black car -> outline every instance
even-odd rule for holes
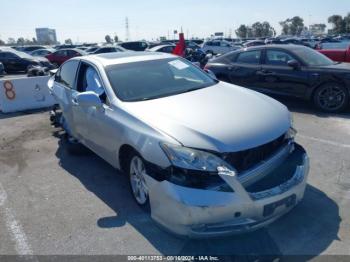
[[[108,46],[104,46],[106,47],[101,47],[92,52],[91,54],[98,54],[107,53],[118,52],[122,52],[127,51],[124,48],[120,47]]]
[[[25,46],[23,47],[19,50],[17,51],[21,51],[29,54],[30,53],[36,50],[43,49],[45,49],[45,47],[41,46]]]
[[[149,47],[149,44],[145,41],[134,41],[132,42],[125,42],[119,43],[119,47],[120,46],[126,49],[136,51],[143,51]]]
[[[2,63],[0,61],[0,77],[4,75],[5,73],[5,69]]]
[[[212,71],[218,79],[259,91],[272,94],[285,95],[297,97],[312,101],[319,109],[329,112],[338,112],[343,110],[349,105],[350,83],[350,64],[344,63],[337,63],[316,51],[307,47],[295,45],[268,45],[264,46],[256,47],[234,51],[209,61],[205,68]]]
[[[53,68],[52,64],[45,58],[38,57],[34,57],[23,52],[17,51],[13,49],[0,49],[0,61],[4,66],[6,72],[8,73],[23,72],[27,72],[31,67],[36,66],[46,67],[50,69]]]

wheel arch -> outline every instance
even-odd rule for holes
[[[134,147],[129,144],[124,144],[119,148],[118,152],[118,156],[119,168],[121,171],[126,173],[128,168],[128,164],[130,156],[132,153],[136,153],[136,154],[140,155],[140,154]]]

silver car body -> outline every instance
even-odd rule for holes
[[[221,154],[242,151],[260,146],[286,134],[291,127],[290,114],[286,107],[265,95],[223,82],[199,90],[172,96],[140,102],[123,102],[114,93],[105,71],[105,66],[126,63],[174,58],[171,54],[147,52],[106,54],[78,57],[68,61],[83,61],[93,66],[98,72],[109,101],[109,105],[104,104],[102,109],[72,105],[76,92],[51,79],[48,85],[60,106],[67,123],[67,130],[83,144],[92,150],[116,168],[121,169],[121,152],[126,145],[134,148],[144,160],[164,170],[172,165],[159,143],[167,143]],[[152,218],[168,230],[177,234],[194,237],[215,236],[249,231],[267,225],[289,211],[302,199],[305,190],[309,164],[307,155],[303,150],[295,149],[294,141],[290,140],[267,160],[241,174],[237,174],[234,167],[227,170],[218,170],[218,174],[229,188],[229,192],[224,192],[214,189],[197,189],[177,185],[165,180],[159,181],[150,176],[146,175]],[[298,150],[302,159],[293,168],[293,173],[288,180],[271,188],[256,192],[249,192],[247,188],[265,177],[288,160]],[[268,207],[274,211],[266,215],[265,211]],[[293,195],[293,203],[288,205],[288,199]]]
[[[203,43],[202,48],[203,51],[207,53],[218,54],[223,54],[240,49],[241,47],[233,44],[227,41],[223,40],[211,40]]]

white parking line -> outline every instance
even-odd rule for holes
[[[0,184],[0,208],[4,208],[4,218],[7,229],[12,239],[15,243],[15,249],[18,255],[33,255],[33,253],[29,244],[28,243],[27,238],[20,224],[16,219],[12,210],[8,207],[6,207],[7,194],[3,187],[1,183]]]
[[[310,136],[307,136],[299,134],[297,136],[301,138],[307,139],[322,143],[338,147],[349,148],[350,148],[350,144],[346,144],[340,143],[334,141],[318,138]]]

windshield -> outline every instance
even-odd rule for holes
[[[304,47],[306,48],[297,48],[294,50],[293,50],[295,54],[299,56],[303,61],[306,64],[310,66],[327,66],[335,64],[336,63],[324,55],[310,48]]]
[[[172,58],[168,59],[165,59],[146,61],[117,65],[113,65],[106,68],[107,75],[114,91],[118,97],[120,99],[124,101],[139,101],[159,98],[174,95],[207,87],[216,84],[216,81],[198,68],[185,60],[178,58]]]

